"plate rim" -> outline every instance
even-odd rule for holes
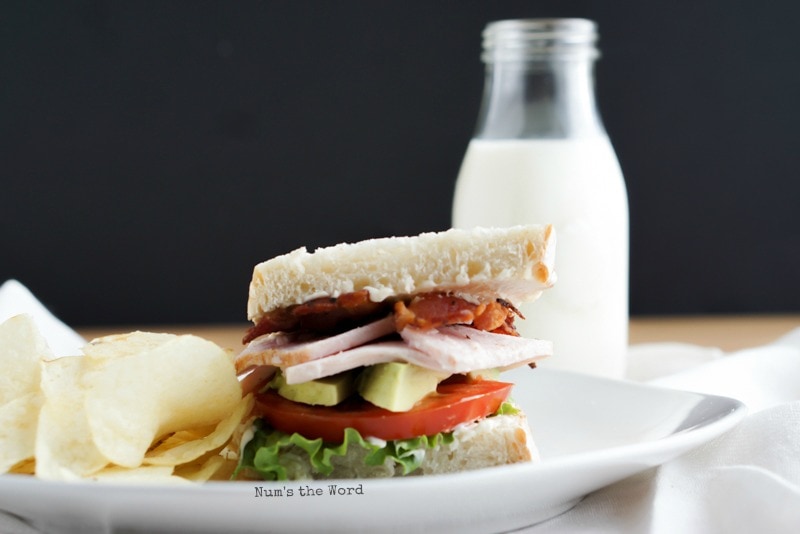
[[[500,479],[511,485],[525,484],[535,486],[552,477],[578,469],[596,469],[602,466],[613,467],[624,464],[635,465],[601,486],[590,488],[568,499],[555,500],[544,497],[528,505],[524,521],[511,526],[519,528],[538,522],[569,509],[588,493],[642,471],[669,461],[734,428],[746,416],[747,408],[744,403],[734,398],[629,381],[609,379],[557,370],[537,369],[538,380],[551,380],[559,376],[575,380],[603,381],[607,386],[630,388],[640,391],[696,396],[700,403],[715,403],[718,408],[712,415],[694,426],[648,440],[566,454],[550,458],[543,458],[541,462],[508,465],[447,474],[385,479],[361,479],[302,481],[313,487],[323,487],[336,482],[347,484],[368,484],[369,491],[379,495],[388,495],[410,489],[422,493],[439,488],[480,486],[490,482],[496,485]],[[230,498],[253,492],[253,486],[277,487],[288,483],[264,481],[215,481],[202,484],[177,485],[82,481],[55,481],[38,479],[29,475],[3,474],[0,478],[0,496],[7,496],[16,491],[58,494],[60,499],[86,498],[103,493],[101,509],[111,506],[115,498],[132,495],[139,498],[147,492],[162,495],[169,501],[181,500],[187,496],[209,495]],[[3,497],[0,509],[34,520],[30,513],[20,513],[20,506],[8,506],[8,499]]]

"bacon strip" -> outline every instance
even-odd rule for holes
[[[243,340],[245,344],[263,335],[275,332],[305,331],[329,334],[339,332],[366,322],[383,314],[384,309],[387,313],[391,306],[391,302],[371,302],[367,289],[341,295],[337,298],[327,297],[317,298],[302,304],[274,310],[263,315],[256,325],[250,328],[246,333]]]
[[[397,328],[398,332],[403,330],[407,325],[426,330],[448,325],[461,324],[470,325],[476,329],[514,335],[518,335],[513,325],[514,316],[519,314],[514,307],[502,300],[493,301],[488,303],[473,303],[459,297],[442,293],[428,293],[416,297],[408,304],[401,301],[397,302],[394,307]]]
[[[513,323],[515,316],[522,316],[511,304],[501,299],[486,303],[474,303],[459,297],[441,292],[431,292],[418,295],[408,301],[398,301],[372,302],[366,289],[332,298],[323,297],[298,305],[272,311],[264,315],[245,335],[243,342],[248,343],[261,336],[277,332],[308,332],[321,335],[331,335],[368,322],[393,311],[396,321],[396,328],[398,332],[409,325],[425,329],[455,324],[469,324],[478,329],[517,336]]]

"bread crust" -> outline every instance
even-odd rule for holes
[[[539,455],[531,435],[527,419],[523,412],[511,415],[498,415],[460,426],[455,429],[453,444],[441,445],[427,454],[417,474],[425,475],[451,473],[539,460]]]
[[[318,249],[311,253],[303,247],[255,266],[249,290],[248,319],[256,323],[264,313],[321,297],[334,297],[366,289],[372,301],[377,302],[427,291],[446,291],[474,300],[504,299],[514,304],[534,299],[555,282],[554,263],[555,233],[551,225],[530,225],[504,228],[451,229],[443,232],[422,234],[412,237],[390,237],[336,245]]]

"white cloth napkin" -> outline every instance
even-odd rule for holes
[[[593,493],[565,514],[522,531],[533,534],[588,533],[706,534],[711,533],[800,533],[800,332],[800,327],[770,345],[744,350],[726,355],[717,349],[678,344],[649,344],[630,347],[628,378],[668,387],[737,398],[748,406],[748,415],[737,427],[708,444],[672,461]]]
[[[673,343],[636,345],[630,348],[628,378],[674,388],[739,398],[748,405],[749,414],[741,424],[712,442],[664,465],[619,482],[589,495],[573,509],[558,517],[521,531],[536,534],[591,533],[705,534],[710,533],[800,533],[800,332],[799,328],[772,344],[726,355],[718,349]],[[11,280],[0,286],[0,321],[18,313],[31,313],[56,355],[78,354],[85,340],[55,317],[19,282]],[[15,516],[0,511],[0,534],[32,534],[38,531]]]
[[[15,315],[26,313],[32,316],[37,326],[46,338],[51,349],[56,356],[65,356],[81,354],[81,349],[87,342],[73,330],[56,317],[31,293],[29,289],[18,281],[13,279],[7,281],[0,286],[0,323]]]

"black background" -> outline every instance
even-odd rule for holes
[[[720,0],[691,2],[398,1],[132,2],[4,2],[0,9],[0,278],[18,278],[70,325],[243,321],[252,264],[303,245],[314,247],[343,241],[448,228],[453,184],[477,116],[484,77],[479,59],[481,30],[489,20],[543,16],[584,16],[599,22],[602,54],[596,73],[599,104],[626,176],[631,208],[631,312],[637,314],[777,312],[800,310],[800,147],[800,46],[795,35],[799,11],[797,2],[733,2]]]

